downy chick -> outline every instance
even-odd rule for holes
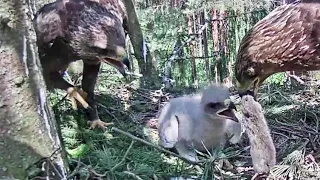
[[[243,125],[248,136],[251,146],[250,152],[252,159],[253,168],[256,173],[268,173],[271,167],[276,164],[276,150],[273,141],[271,137],[269,128],[268,127],[267,122],[262,111],[261,105],[256,101],[255,101],[253,97],[249,95],[243,96],[241,101],[243,109],[243,113],[244,117],[243,121]]]
[[[212,85],[197,94],[171,99],[169,103],[165,105],[160,114],[158,122],[159,124],[158,132],[160,137],[159,144],[165,148],[175,148],[181,156],[192,162],[197,162],[198,160],[196,153],[193,149],[194,148],[199,151],[205,151],[205,147],[209,150],[214,147],[219,147],[223,146],[226,140],[226,120],[231,119],[238,122],[234,112],[235,107],[229,98],[229,92],[227,88],[216,85]]]

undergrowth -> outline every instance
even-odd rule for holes
[[[89,130],[84,114],[81,110],[73,111],[68,100],[64,99],[65,92],[57,90],[50,94],[51,103],[60,126],[64,144],[67,150],[70,166],[70,178],[77,179],[169,179],[175,177],[186,177],[196,179],[247,179],[254,175],[252,171],[246,170],[251,164],[247,137],[243,137],[241,142],[235,145],[229,145],[222,150],[215,150],[209,155],[204,155],[203,159],[208,159],[205,163],[198,165],[191,165],[176,157],[167,154],[156,148],[157,144],[157,113],[170,98],[176,97],[182,94],[195,92],[191,89],[182,89],[164,93],[159,87],[140,87],[138,78],[128,82],[115,72],[109,69],[100,74],[96,90],[96,97],[100,118],[106,122],[114,122],[106,131],[99,129]],[[319,120],[320,114],[319,110],[320,97],[316,94],[310,94],[308,89],[269,87],[260,89],[259,101],[262,105],[271,130],[273,139],[277,150],[277,166],[273,168],[269,177],[273,179],[286,179],[290,177],[312,179],[320,176],[320,171],[318,165],[320,155],[317,150],[320,146],[319,135]],[[111,127],[115,127],[140,139],[150,142],[153,145],[148,145],[119,132],[113,130]],[[228,159],[230,163],[221,167],[216,159]]]

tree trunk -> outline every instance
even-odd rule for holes
[[[212,81],[211,80],[210,62],[210,59],[208,57],[209,55],[208,50],[208,46],[207,31],[207,27],[203,32],[203,44],[204,56],[206,57],[205,60],[205,68],[208,82]],[[203,26],[205,23],[205,8],[201,13],[201,25]]]
[[[189,47],[191,56],[191,63],[192,73],[193,87],[197,88],[198,86],[197,77],[196,66],[195,57],[194,59],[195,55],[195,52],[194,41],[192,41],[189,43]],[[194,22],[194,20],[193,15],[189,15],[188,20],[188,34],[191,35],[193,34]]]
[[[214,69],[215,79],[215,83],[216,83],[220,82],[219,77],[218,67],[220,59],[219,48],[218,32],[218,28],[217,11],[214,9],[212,9],[212,13],[211,16],[214,21],[210,22],[212,23],[212,35],[214,51],[215,58]]]
[[[24,179],[36,176],[51,179],[65,179],[66,170],[65,165],[62,159],[62,151],[55,151],[62,148],[56,128],[56,123],[52,111],[48,106],[46,95],[46,88],[43,79],[35,41],[35,33],[31,21],[28,17],[29,12],[25,0],[1,0],[0,23],[0,85],[0,155],[0,175],[1,179]]]
[[[153,74],[157,74],[156,70],[152,66],[152,58],[149,51],[146,49],[148,49],[146,43],[144,47],[144,40],[142,32],[140,26],[138,18],[136,14],[134,5],[132,1],[133,0],[123,0],[123,1],[125,5],[128,17],[128,24],[129,32],[128,32],[131,42],[133,46],[135,56],[138,60],[139,70],[140,68],[140,73],[144,75],[144,77],[147,77]]]
[[[178,85],[183,86],[184,86],[189,83],[188,82],[186,76],[186,68],[184,54],[184,48],[182,47],[178,53],[177,55],[179,59],[180,60],[176,61],[179,69],[179,73],[180,77],[178,80],[180,84]],[[182,41],[179,37],[176,43],[175,44],[174,50],[176,51],[178,48],[182,46]]]
[[[203,57],[203,37],[202,33],[204,33],[204,31],[199,34],[198,35],[198,46],[197,48],[198,52],[197,57]],[[202,12],[198,13],[196,17],[198,22],[196,23],[199,24],[195,26],[195,32],[200,32],[198,31],[202,28],[201,24],[202,26],[202,13],[200,13]]]
[[[219,77],[221,83],[228,74],[230,72],[226,72],[227,66],[228,61],[226,53],[227,53],[226,36],[226,25],[224,21],[219,21],[219,41],[220,53],[221,61],[219,61],[218,65]],[[224,10],[220,10],[219,15],[219,19],[224,19],[225,17],[225,12]]]

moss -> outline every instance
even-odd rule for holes
[[[3,143],[0,148],[0,154],[5,156],[0,156],[0,180],[4,177],[13,177],[17,179],[25,179],[27,176],[26,168],[31,164],[37,161],[37,160],[42,157],[31,147],[18,141],[13,140],[7,137],[1,137],[0,140]],[[16,150],[19,149],[19,151]]]

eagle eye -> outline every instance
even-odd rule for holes
[[[223,105],[221,103],[217,102],[216,103],[212,102],[210,104],[209,102],[207,106],[210,108],[215,109],[223,107]]]
[[[216,108],[217,107],[217,103],[210,103],[207,105],[211,108]]]
[[[247,73],[249,77],[254,77],[255,75],[255,71],[253,67],[249,67],[251,68],[248,68]]]

